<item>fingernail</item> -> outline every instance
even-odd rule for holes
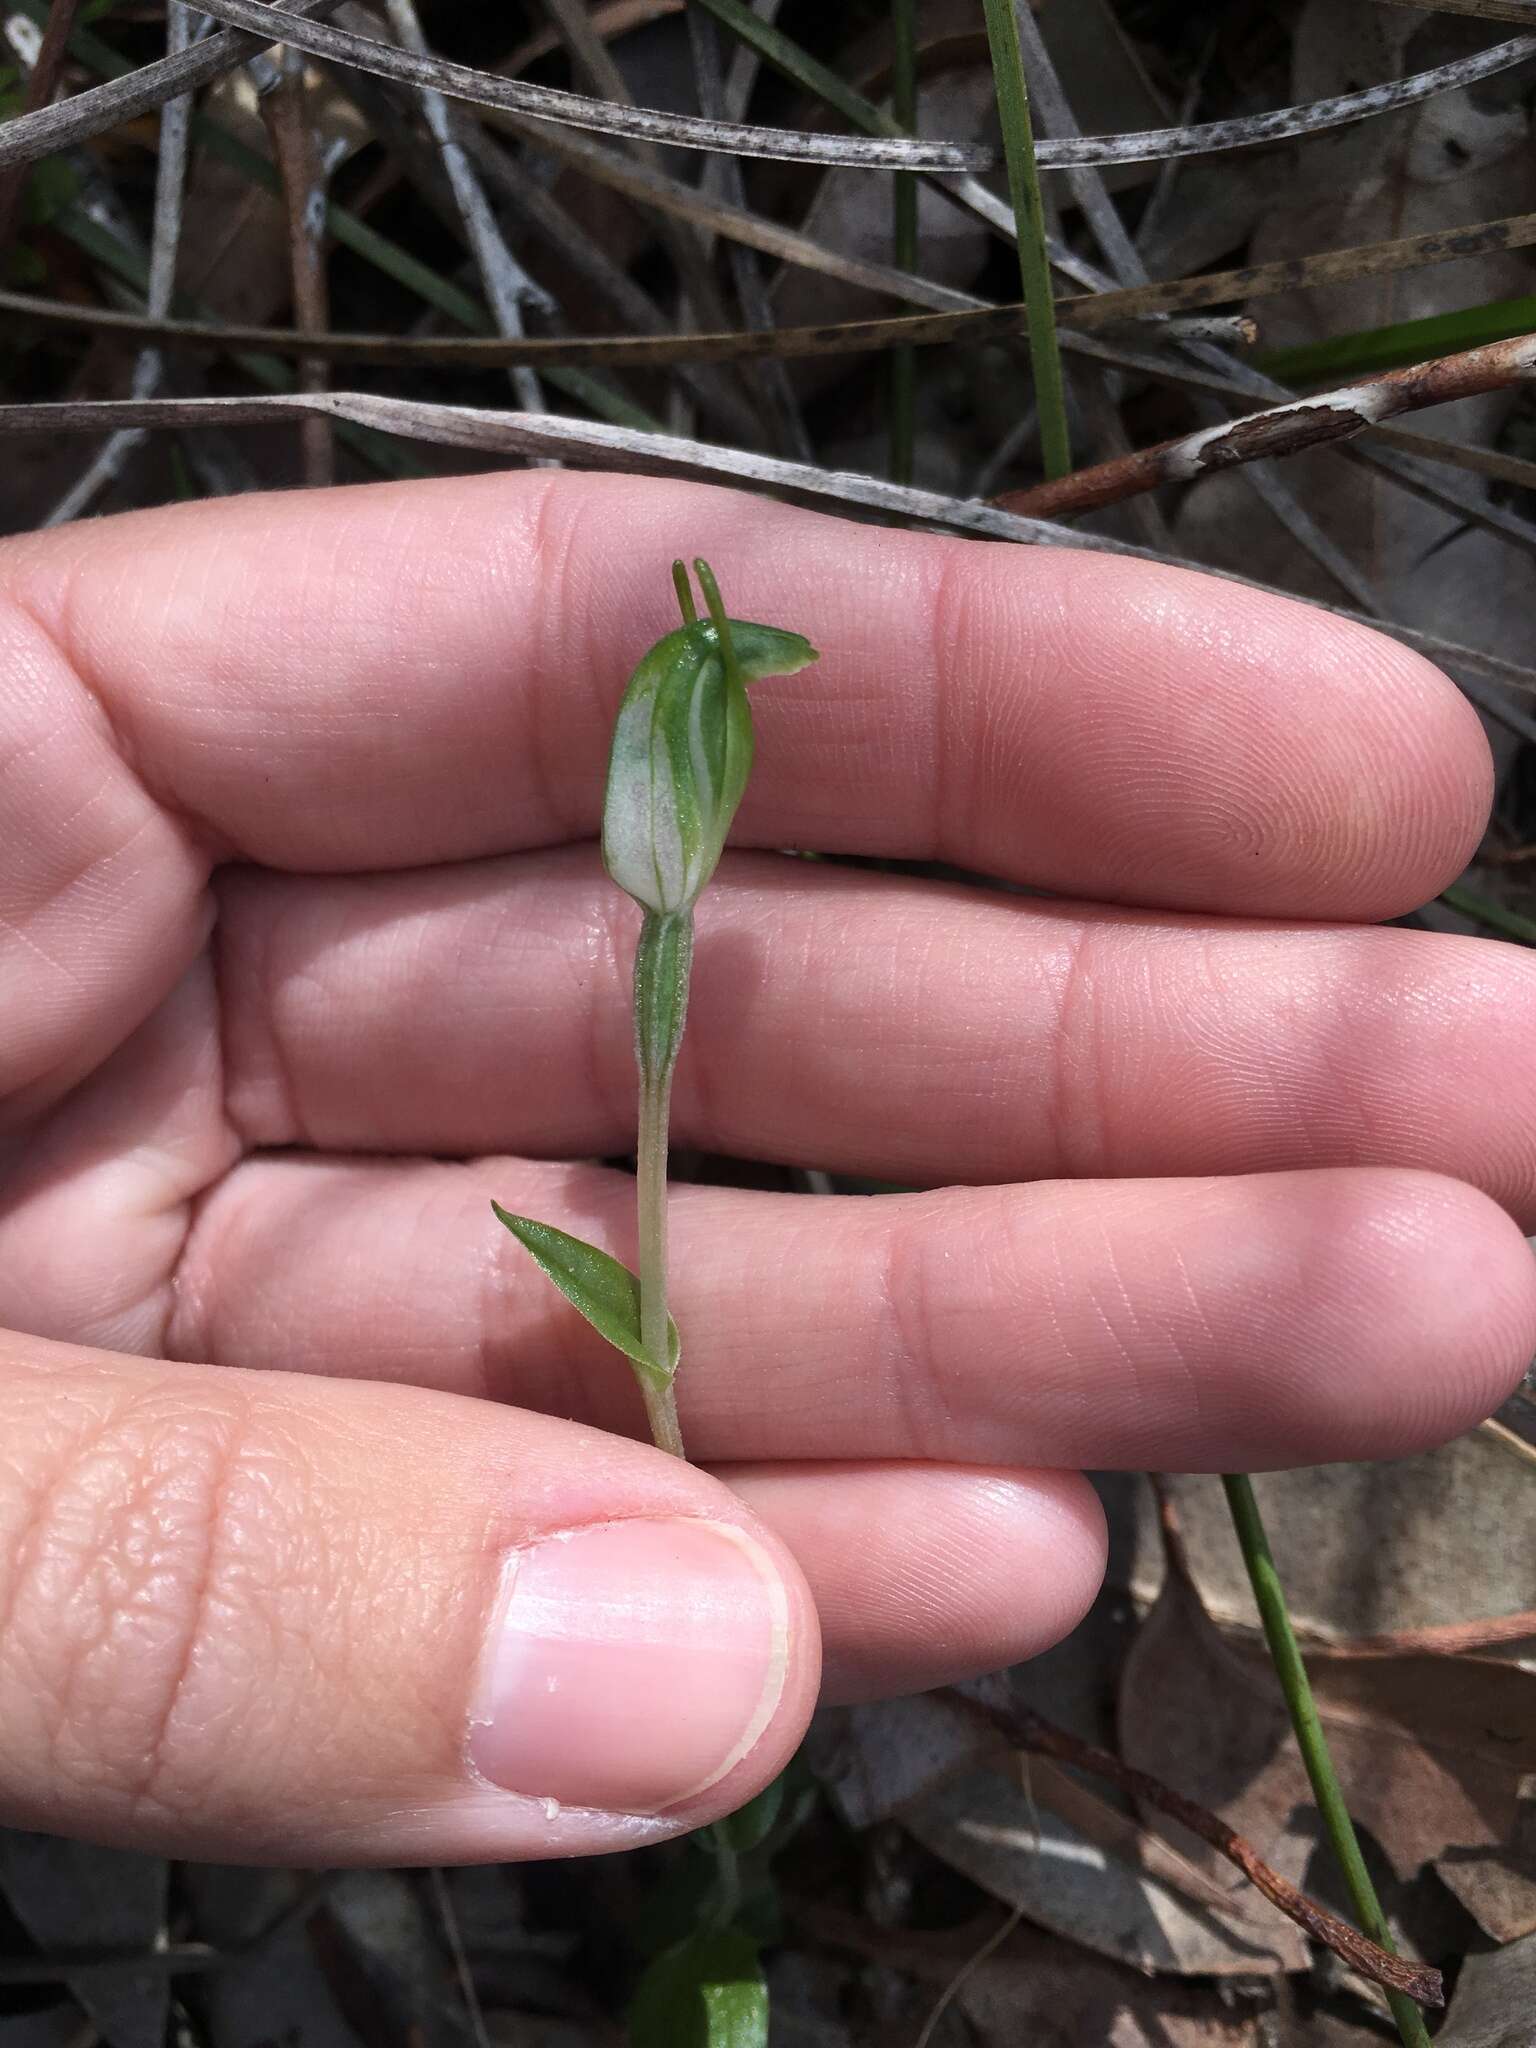
[[[634,1814],[654,1814],[705,1792],[746,1756],[769,1724],[784,1689],[788,1644],[788,1600],[772,1559],[749,1537],[732,1526],[679,1518],[613,1522],[562,1533],[511,1555],[483,1666],[469,1747],[472,1764],[485,1778],[511,1791],[568,1805]]]

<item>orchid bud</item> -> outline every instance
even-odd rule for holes
[[[695,564],[712,616],[690,621],[658,642],[640,661],[622,700],[612,741],[603,813],[602,853],[611,878],[648,911],[664,917],[689,912],[714,871],[747,781],[753,754],[753,730],[745,682],[797,672],[819,657],[806,639],[792,632],[725,618],[706,565]]]

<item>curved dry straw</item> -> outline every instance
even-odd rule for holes
[[[621,106],[412,53],[344,30],[317,18],[340,0],[301,0],[291,9],[276,10],[260,0],[206,0],[204,11],[242,33],[219,35],[177,57],[158,60],[122,78],[0,126],[0,165],[27,163],[124,122],[228,70],[277,39],[316,57],[484,107],[502,107],[543,120],[685,147],[782,160],[870,168],[971,172],[995,168],[996,151],[960,142],[826,136]],[[1040,168],[1151,162],[1286,141],[1385,113],[1481,81],[1536,55],[1536,36],[1525,35],[1404,78],[1302,105],[1233,120],[1045,144],[1038,153]]]

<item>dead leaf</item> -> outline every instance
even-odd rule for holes
[[[1536,1938],[1534,1934],[1486,1955],[1470,1957],[1463,1966],[1446,2023],[1437,2036],[1437,2048],[1532,2048],[1536,2041]]]
[[[1036,1924],[1135,1969],[1184,1975],[1259,1976],[1306,1966],[1310,1954],[1301,1933],[1278,1913],[1260,1922],[1223,1915],[1187,1900],[1164,1881],[1125,1863],[992,1770],[980,1770],[943,1784],[902,1816],[904,1825],[925,1847]]]
[[[17,1918],[43,1952],[87,1949],[149,1951],[164,1932],[167,1864],[159,1857],[121,1850],[100,1848],[43,1834],[0,1829],[0,1889]],[[169,2008],[169,1980],[163,1971],[130,1967],[90,1972],[70,1981],[71,1989],[110,2048],[158,2048],[164,2038]]]
[[[1335,1465],[1256,1475],[1254,1481],[1294,1621],[1305,1635],[1350,1640],[1422,1628],[1448,1628],[1530,1607],[1536,1546],[1536,1489],[1530,1473],[1488,1439],[1475,1433],[1420,1456],[1374,1464]],[[1221,1626],[1256,1627],[1252,1596],[1222,1489],[1213,1477],[1173,1476],[1165,1482],[1177,1509],[1192,1572],[1207,1609]],[[1137,1501],[1132,1560],[1123,1580],[1139,1601],[1150,1605],[1163,1579],[1162,1550],[1153,1503],[1144,1486]]]
[[[1052,1953],[991,1957],[965,1980],[956,2000],[987,2043],[1017,2044],[1025,2025],[1030,2048],[1082,2048],[1089,2043],[1110,2048],[1259,2048],[1258,2018],[1224,2009],[1217,1999],[1174,1984],[1138,1982],[1123,1970],[1057,1949]]]
[[[1123,1863],[1159,1880],[1193,1903],[1211,1908],[1243,1921],[1257,1923],[1266,1933],[1272,1924],[1273,1908],[1259,1896],[1250,1902],[1217,1883],[1136,1816],[1049,1759],[1025,1753],[1014,1759],[1012,1771],[1027,1797],[1073,1826],[1085,1839],[1110,1852]]]
[[[941,1695],[925,1695],[818,1715],[814,1736],[817,1774],[849,1826],[864,1827],[894,1816],[930,1850],[1039,1924],[1134,1967],[1211,1974],[1252,1974],[1304,1966],[1310,1953],[1299,1931],[1255,1892],[1232,1897],[1226,1871],[1220,1883],[1132,1813],[1040,1758],[1022,1758],[982,1732],[974,1719]],[[1084,1695],[1089,1669],[1119,1669],[1123,1632],[1112,1614],[1113,1630],[1086,1633],[1088,1665],[1066,1645],[1027,1669],[1024,1680],[1031,1705],[1046,1699],[1056,1710]]]
[[[1536,1674],[1489,1659],[1412,1656],[1362,1658],[1321,1650],[1307,1657],[1314,1690],[1352,1813],[1373,1836],[1401,1878],[1452,1848],[1493,1848],[1513,1840],[1519,1818],[1521,1779],[1536,1768]],[[1277,1681],[1261,1647],[1240,1646],[1222,1638],[1188,1579],[1173,1568],[1126,1664],[1120,1707],[1121,1754],[1222,1815],[1280,1872],[1300,1884],[1318,1831],[1313,1801]],[[1219,1858],[1175,1827],[1172,1836],[1216,1876]]]
[[[922,1980],[936,1995],[955,1984],[955,2000],[984,2043],[1009,2048],[1259,2048],[1258,2016],[1232,2007],[1219,1993],[1165,1979],[1148,1979],[1124,1967],[1082,1953],[1034,1929],[1020,1926],[956,1985],[956,1979],[997,1930],[996,1923],[934,1932],[882,1929],[843,1913],[820,1907],[795,1917],[818,1945],[838,1946]]]
[[[812,1732],[812,1756],[818,1779],[849,1826],[860,1830],[899,1813],[948,1778],[972,1770],[983,1755],[1002,1752],[1002,1744],[990,1738],[956,1706],[933,1694],[916,1696],[818,1713]]]
[[[1536,1933],[1536,1854],[1484,1854],[1454,1849],[1437,1860],[1434,1867],[1441,1880],[1486,1933],[1496,1941],[1509,1942]]]
[[[862,260],[891,261],[892,231],[889,179],[878,172],[831,170],[822,177],[801,229],[823,246]],[[993,246],[988,229],[924,183],[918,192],[918,229],[921,273],[928,281],[964,288],[976,281]],[[997,138],[995,90],[989,68],[981,66],[945,72],[923,80],[916,132],[927,137],[962,135],[984,141]],[[891,311],[889,300],[860,286],[786,264],[771,286],[775,318],[781,326],[869,317]],[[824,365],[799,364],[796,369],[824,372]]]
[[[208,149],[193,151],[178,258],[178,288],[200,300],[209,313],[229,322],[264,324],[287,305],[291,289],[286,211],[280,199]],[[305,73],[307,104],[320,152],[332,166],[367,144],[369,132],[359,108],[324,74],[311,68]],[[207,112],[260,156],[269,152],[251,75],[244,66],[217,79],[207,91]]]
[[[1270,177],[1285,184],[1286,204],[1270,206],[1249,245],[1249,261],[1275,260],[1433,229],[1445,231],[1530,207],[1536,199],[1536,171],[1528,113],[1518,100],[1497,91],[1460,90],[1437,95],[1420,105],[1309,138],[1284,171],[1273,158]],[[1387,617],[1427,628],[1450,619],[1475,622],[1478,646],[1522,660],[1530,639],[1530,559],[1452,508],[1423,501],[1380,473],[1333,450],[1287,459],[1282,480],[1306,512],[1370,582]],[[1284,347],[1496,301],[1529,290],[1529,259],[1521,252],[1493,252],[1449,266],[1431,266],[1268,299],[1256,308],[1266,346]],[[1341,8],[1332,0],[1307,0],[1297,24],[1290,97],[1302,102],[1447,59],[1479,46],[1485,24],[1396,8]],[[1279,582],[1303,595],[1338,599],[1333,579],[1275,522],[1248,517],[1249,486],[1231,473],[1188,493],[1175,524],[1181,550],[1211,564]],[[1431,432],[1462,445],[1491,447],[1514,402],[1512,393],[1497,393],[1437,409]],[[1476,1602],[1475,1612],[1525,1604],[1519,1595]],[[1462,479],[1474,496],[1486,495],[1486,485]]]
[[[301,2043],[303,2048],[359,2048],[359,2039],[341,2013],[317,1958],[310,1927],[293,1921],[262,1942],[248,1955],[234,1957],[206,1977],[198,1992],[211,2048],[270,2048],[273,2043]],[[292,1905],[298,1881],[291,1872],[206,1864],[187,1864],[180,1874],[199,1936],[222,1948],[235,1948],[259,1935]]]

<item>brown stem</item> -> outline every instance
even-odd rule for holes
[[[1348,439],[1396,415],[1506,388],[1536,376],[1536,335],[1526,334],[1384,373],[1332,391],[1289,401],[1077,472],[1071,476],[999,496],[992,502],[1009,511],[1035,517],[1058,518],[1116,503],[1167,482],[1191,482],[1200,476],[1269,456],[1293,454],[1326,443]]]
[[[325,333],[330,320],[323,246],[326,204],[324,179],[308,104],[301,53],[286,45],[279,54],[275,82],[261,94],[260,104],[280,178],[287,221],[295,325],[300,334]],[[334,442],[330,420],[316,416],[300,422],[305,485],[320,488],[335,482]],[[323,393],[328,383],[327,365],[319,356],[302,356],[297,367],[300,390]]]
[[[1334,1951],[1363,1978],[1437,2008],[1445,2003],[1439,1971],[1390,1954],[1303,1893],[1262,1860],[1252,1845],[1214,1814],[1147,1773],[1137,1769],[1022,1706],[996,1707],[952,1691],[948,1696],[1004,1737],[1013,1747],[1046,1756],[1104,1779],[1132,1797],[1176,1820],[1234,1864],[1282,1912],[1310,1936]]]

